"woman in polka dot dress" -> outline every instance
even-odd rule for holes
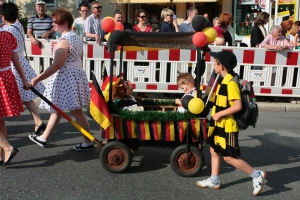
[[[24,55],[24,36],[25,34],[22,25],[18,22],[16,22],[18,15],[19,9],[17,5],[11,2],[8,3],[4,3],[1,8],[4,19],[5,27],[4,25],[3,29],[13,34],[17,41],[18,45],[17,50],[18,55],[19,53],[20,62],[23,67],[27,81],[29,81],[37,76],[35,72]],[[38,96],[30,90],[24,90],[22,81],[14,66],[12,66],[12,71],[14,75],[15,75],[22,101],[32,115],[35,123],[35,133],[38,134],[46,128],[45,124],[41,120],[37,107],[33,100]],[[45,87],[41,81],[35,88],[41,93],[44,93]]]
[[[0,152],[0,165],[7,165],[18,152],[18,150],[10,145],[6,139],[7,132],[5,122],[5,117],[15,116],[19,116],[24,110],[15,77],[11,70],[10,61],[12,61],[21,78],[23,83],[23,87],[28,90],[30,88],[30,84],[26,80],[26,78],[22,67],[19,61],[18,53],[16,51],[17,45],[17,41],[11,33],[7,32],[0,28],[0,91]],[[4,159],[2,158],[4,154]],[[1,16],[1,9],[0,14]]]
[[[87,77],[81,65],[81,59],[83,55],[83,44],[81,38],[76,33],[72,31],[73,18],[70,12],[63,8],[59,8],[52,14],[53,20],[53,28],[62,35],[55,47],[53,64],[41,74],[30,81],[33,86],[37,85],[40,81],[49,77],[44,96],[50,100],[55,105],[62,110],[70,110],[71,114],[75,117],[77,123],[81,125],[85,129],[89,131],[89,125],[87,120],[83,113],[82,108],[89,106],[90,96],[90,92]],[[46,141],[59,123],[61,116],[50,106],[46,102],[42,101],[39,108],[45,108],[49,110],[51,114],[47,127],[43,134],[39,136],[29,135],[30,139],[42,147],[46,145]],[[95,148],[91,141],[86,137],[84,137],[84,143],[75,145],[72,150],[91,150]]]

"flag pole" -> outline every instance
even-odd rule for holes
[[[41,94],[32,86],[31,85],[30,90],[33,92],[43,100],[55,110],[68,121],[84,135],[100,147],[104,145],[81,126],[75,121],[73,120],[65,113],[54,104],[51,102],[45,97]]]

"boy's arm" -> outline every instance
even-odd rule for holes
[[[242,102],[239,98],[239,100],[231,100],[233,101],[233,105],[226,109],[222,111],[216,113],[211,117],[216,121],[217,121],[221,118],[225,116],[234,114],[240,111],[241,109],[242,111]]]

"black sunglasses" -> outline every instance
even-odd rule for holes
[[[96,7],[92,7],[95,8],[100,9],[101,8],[102,10],[102,6],[98,6]]]
[[[145,19],[143,18],[147,18],[147,16],[139,16],[139,17]]]

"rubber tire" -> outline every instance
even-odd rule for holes
[[[183,177],[191,177],[196,175],[202,170],[204,163],[204,157],[201,150],[197,147],[192,145],[190,147],[190,155],[194,156],[189,158],[192,158],[188,160],[192,161],[190,160],[192,159],[194,166],[182,166],[187,170],[183,170],[181,169],[179,164],[182,164],[180,163],[183,159],[185,162],[186,152],[186,145],[184,144],[185,145],[181,145],[174,149],[171,155],[170,160],[170,164],[174,172]],[[183,156],[182,160],[178,158],[182,157]]]
[[[120,173],[124,172],[127,168],[129,168],[132,162],[132,154],[130,150],[126,144],[122,142],[118,141],[113,141],[108,143],[101,149],[100,154],[100,162],[103,168],[108,171],[112,173]],[[109,164],[109,159],[113,157],[118,160],[115,162],[111,160],[111,164]]]

